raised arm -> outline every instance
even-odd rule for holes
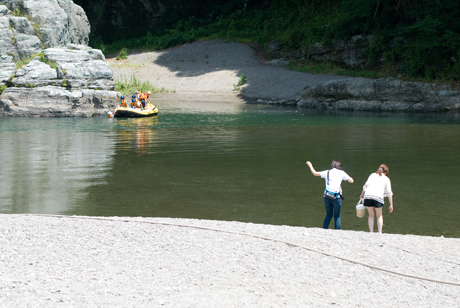
[[[311,171],[311,173],[315,176],[320,176],[320,173],[315,170],[311,162],[309,161],[306,162],[306,163],[309,167]]]

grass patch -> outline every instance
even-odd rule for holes
[[[234,90],[235,91],[239,91],[241,90],[241,86],[247,81],[247,77],[243,72],[240,77],[238,81],[237,85],[233,84]]]
[[[143,64],[129,63],[119,62],[115,62],[111,61],[110,64],[111,66],[115,66],[121,68],[127,68],[138,69],[143,67],[144,66]]]
[[[46,59],[45,55],[42,51],[41,53],[35,53],[27,57],[22,60],[18,60],[16,63],[16,70],[20,69],[21,68],[25,65],[29,64],[34,58],[38,57],[38,59],[39,61],[49,65],[51,68],[56,69],[58,68],[57,62],[55,61],[50,60]]]
[[[125,96],[130,95],[136,91],[146,92],[151,90],[152,94],[163,92],[170,92],[163,87],[161,88],[157,88],[149,81],[143,81],[139,79],[134,75],[132,75],[128,79],[127,76],[121,75],[115,79],[115,89],[120,92]]]
[[[240,86],[244,84],[247,80],[247,76],[243,73],[240,77],[238,82],[238,86]]]
[[[20,69],[24,66],[24,62],[22,60],[18,60],[20,61],[16,62],[16,70]]]
[[[3,92],[7,87],[6,85],[5,85],[1,85],[0,88],[0,96]]]

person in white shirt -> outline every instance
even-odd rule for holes
[[[326,180],[326,188],[323,194],[324,199],[324,203],[326,210],[326,215],[323,224],[323,229],[328,229],[332,217],[334,217],[335,229],[340,231],[341,227],[341,215],[340,215],[342,204],[342,195],[341,182],[346,181],[353,184],[354,180],[349,175],[342,170],[342,165],[340,161],[334,160],[331,165],[331,169],[319,172],[316,171],[310,161],[307,161],[306,164],[310,167],[311,173],[315,176],[319,176]]]
[[[384,197],[388,198],[390,203],[389,212],[392,213],[393,209],[393,198],[392,200],[393,193],[391,187],[391,180],[386,176],[389,170],[388,166],[384,164],[381,164],[376,172],[371,174],[368,178],[359,197],[364,199],[364,205],[367,209],[369,214],[368,219],[369,231],[373,233],[374,221],[374,216],[377,215],[377,222],[378,232],[382,234],[383,222],[382,210],[384,203]]]

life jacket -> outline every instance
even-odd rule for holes
[[[127,99],[122,99],[120,102],[120,106],[123,107],[127,107],[128,106],[126,100]]]

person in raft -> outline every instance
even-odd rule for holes
[[[389,170],[388,166],[385,164],[381,164],[376,172],[371,174],[368,178],[359,197],[364,199],[363,205],[366,206],[369,214],[368,219],[369,231],[373,233],[374,221],[374,216],[377,215],[377,228],[379,233],[382,233],[383,221],[382,209],[384,204],[384,197],[389,198],[389,212],[392,213],[393,209],[393,198],[392,200],[393,193],[391,187],[391,180],[386,176]]]
[[[135,108],[136,106],[136,99],[134,98],[132,98],[130,105],[131,108]]]
[[[122,107],[128,107],[128,105],[126,101],[126,98],[123,96],[120,97],[119,106]]]
[[[332,217],[334,217],[335,229],[340,231],[341,227],[341,218],[342,196],[341,182],[346,181],[353,184],[354,180],[347,173],[342,170],[342,165],[340,161],[334,160],[331,165],[331,169],[319,172],[316,171],[310,161],[306,162],[314,176],[319,176],[325,179],[326,183],[326,188],[323,194],[324,199],[324,203],[326,211],[326,215],[323,224],[323,229],[328,229]]]
[[[140,93],[139,98],[140,103],[141,103],[143,111],[146,107],[146,98],[143,93]]]

